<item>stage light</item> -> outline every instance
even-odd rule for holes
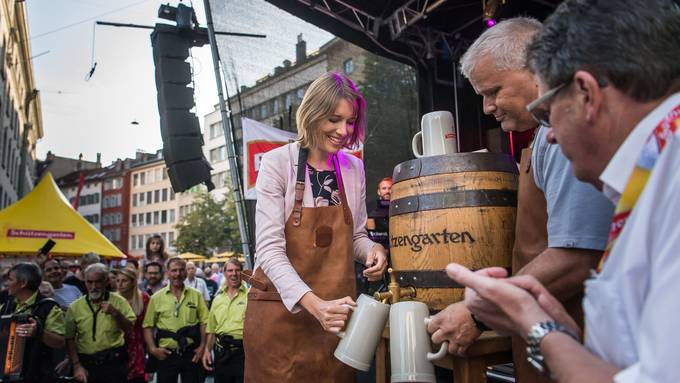
[[[496,25],[497,23],[498,22],[494,19],[487,19],[485,23],[488,29]]]

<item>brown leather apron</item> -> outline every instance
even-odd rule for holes
[[[334,358],[333,353],[339,341],[336,335],[324,331],[318,321],[304,309],[292,315],[282,303],[273,285],[259,267],[252,278],[264,284],[255,282],[250,290],[244,326],[245,382],[259,383],[282,382],[354,382],[354,370]],[[334,155],[334,163],[341,199],[341,205],[315,208],[302,207],[306,168],[306,155],[299,159],[295,207],[285,226],[286,254],[294,269],[316,295],[325,300],[338,299],[347,296],[355,297],[355,285],[353,253],[353,221],[346,199],[340,168]]]
[[[513,251],[512,270],[517,272],[531,261],[548,247],[547,224],[547,207],[544,193],[536,186],[531,163],[532,148],[524,148],[521,155],[515,240]],[[512,344],[516,383],[555,382],[538,371],[527,361],[526,344],[520,337],[513,337]],[[582,295],[580,294],[564,304],[568,311],[581,327],[582,326],[583,316],[581,306]]]

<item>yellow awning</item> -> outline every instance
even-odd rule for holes
[[[204,260],[207,258],[204,256],[200,255],[189,252],[187,252],[179,255],[179,258],[181,258],[185,260]]]
[[[40,248],[44,245],[49,237],[57,243],[50,253],[54,256],[78,256],[91,252],[107,258],[126,258],[123,253],[74,209],[58,188],[51,174],[48,172],[30,193],[15,203],[0,211],[0,255],[11,256],[26,256],[35,255]]]

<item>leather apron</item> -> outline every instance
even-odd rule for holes
[[[334,334],[324,331],[319,322],[304,309],[294,314],[290,313],[281,301],[276,289],[259,267],[252,278],[256,281],[249,293],[244,326],[245,382],[258,383],[283,382],[354,382],[355,371],[335,359],[333,353],[340,339]],[[346,296],[355,297],[355,286],[353,248],[353,221],[346,198],[340,168],[335,155],[333,159],[342,205],[312,208],[302,207],[306,169],[306,153],[301,150],[298,166],[295,207],[285,226],[286,254],[295,271],[317,296],[325,300],[335,300]]]
[[[531,261],[548,247],[547,222],[547,205],[544,193],[536,186],[532,166],[532,148],[524,148],[521,154],[515,239],[513,250],[512,267],[513,272],[517,272]],[[526,344],[522,338],[513,336],[512,345],[516,383],[555,382],[538,371],[527,361]],[[564,303],[567,310],[581,327],[583,323],[583,315],[581,305],[582,293]]]

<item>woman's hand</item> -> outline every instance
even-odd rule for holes
[[[377,281],[382,279],[386,269],[387,265],[387,253],[381,244],[377,244],[372,247],[367,256],[366,262],[365,264],[366,268],[363,272],[363,275],[370,281]]]
[[[311,314],[317,319],[325,331],[333,333],[337,333],[343,329],[348,318],[350,307],[356,307],[356,303],[348,296],[340,299],[326,301],[320,298],[310,291],[300,299],[300,304]]]

